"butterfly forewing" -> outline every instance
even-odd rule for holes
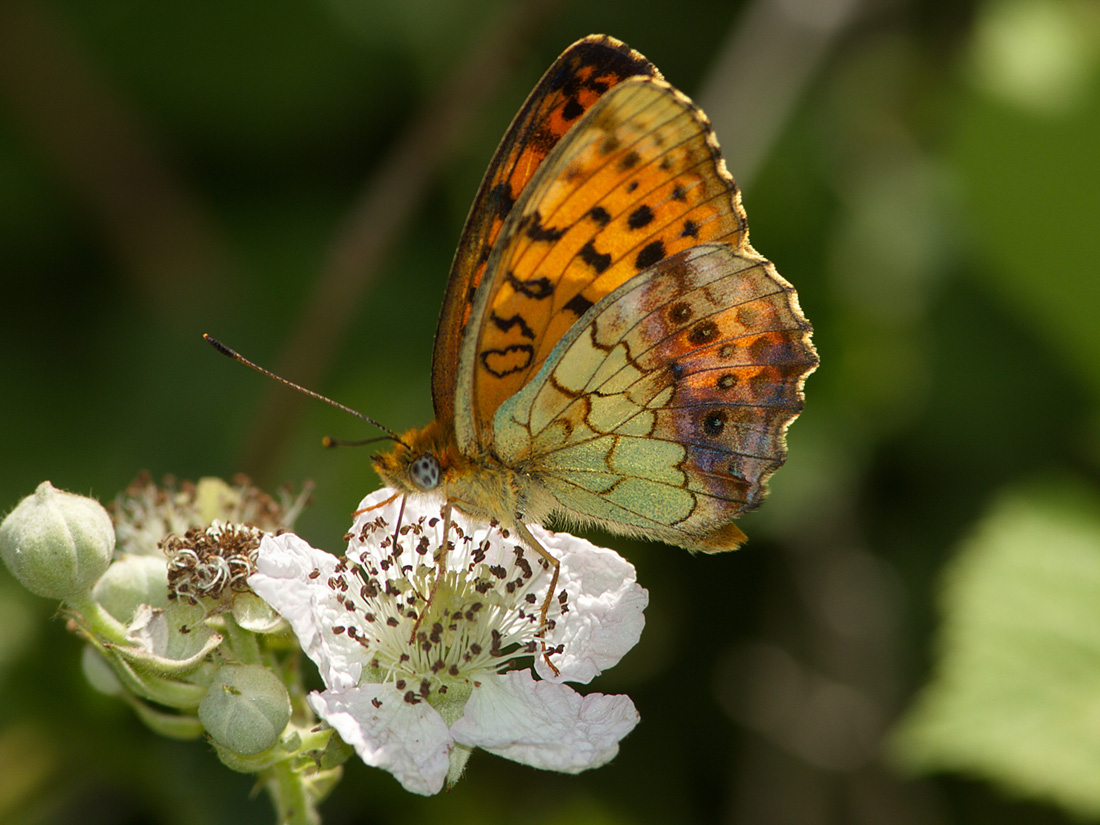
[[[669,255],[707,241],[721,241],[739,248],[746,240],[746,224],[736,187],[724,168],[706,118],[683,96],[659,79],[633,78],[618,85],[596,103],[544,162],[509,216],[490,259],[490,272],[471,314],[471,334],[460,355],[459,395],[470,392],[457,407],[474,412],[467,432],[463,419],[456,420],[460,445],[465,437],[480,448],[490,447],[492,418],[497,408],[531,379],[560,338],[592,306],[623,283]]]

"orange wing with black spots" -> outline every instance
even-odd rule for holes
[[[657,77],[634,77],[619,84],[602,96],[559,142],[523,190],[505,222],[488,262],[485,278],[472,307],[468,337],[460,351],[456,432],[462,449],[492,449],[491,422],[498,407],[532,379],[561,338],[586,311],[625,282],[669,256],[702,243],[722,243],[749,252],[746,221],[737,188],[726,170],[708,120],[686,97]]]
[[[572,45],[553,64],[529,96],[506,133],[491,162],[466,221],[448,281],[436,337],[432,373],[433,400],[437,421],[450,422],[454,415],[456,365],[474,297],[484,275],[490,255],[505,222],[529,182],[548,155],[579,119],[610,89],[631,76],[661,77],[658,71],[648,60],[621,42],[609,36],[589,36]]]

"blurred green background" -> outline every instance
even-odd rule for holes
[[[593,688],[632,695],[643,719],[611,766],[576,777],[545,774],[478,753],[455,790],[432,800],[408,796],[388,774],[355,764],[322,810],[326,822],[626,823],[1060,823],[1100,817],[1099,790],[1071,794],[1057,782],[1079,769],[1078,786],[1100,785],[1100,581],[1090,566],[1100,553],[1100,11],[1092,0],[834,0],[509,2],[505,0],[160,0],[8,0],[0,5],[0,417],[0,509],[8,509],[43,480],[108,501],[141,470],[187,478],[248,472],[264,487],[315,480],[314,504],[297,526],[314,545],[339,552],[352,509],[376,484],[365,450],[322,451],[320,437],[365,438],[375,433],[338,412],[298,397],[217,356],[199,337],[208,331],[256,360],[399,429],[428,422],[431,340],[455,242],[495,143],[543,70],[579,36],[611,33],[641,51],[709,113],[744,196],[754,243],[798,289],[822,359],[766,506],[741,520],[750,544],[721,558],[599,536],[632,559],[652,597],[642,644]],[[270,804],[201,743],[175,744],[147,734],[122,704],[91,693],[79,671],[79,645],[52,611],[0,572],[0,821],[11,823],[267,823]],[[1046,579],[1008,562],[1003,576],[1037,593],[1012,602],[980,565],[952,578],[959,557],[1010,546],[1052,573]],[[1065,621],[1029,648],[1013,646],[1057,609]],[[1003,660],[1043,685],[1014,687]],[[979,665],[955,648],[1004,654]],[[1079,549],[1077,567],[1057,562],[1062,545]],[[1005,608],[979,623],[975,604]],[[993,718],[969,737],[977,708]],[[919,693],[938,673],[948,688]],[[981,634],[1014,622],[995,642]]]

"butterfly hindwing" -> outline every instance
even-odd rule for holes
[[[708,243],[667,258],[604,298],[559,342],[537,375],[496,411],[493,432],[497,453],[506,465],[527,467],[572,516],[590,519],[618,532],[638,533],[699,550],[726,549],[741,538],[731,519],[761,501],[768,476],[784,461],[786,427],[803,407],[802,383],[817,361],[793,288],[777,274],[771,264],[752,252]]]

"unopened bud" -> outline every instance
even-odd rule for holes
[[[16,578],[30,591],[44,597],[65,600],[85,595],[109,566],[115,545],[115,535],[111,520],[105,509],[95,500],[58,490],[47,481],[39,485],[35,492],[22,500],[0,525],[0,556]]]
[[[169,603],[167,563],[164,558],[126,554],[116,560],[96,583],[92,595],[114,618],[123,623],[129,623],[137,610],[142,604],[157,608],[166,608]]]
[[[199,719],[215,742],[233,753],[246,756],[260,753],[275,745],[290,719],[291,713],[290,699],[285,686],[273,673],[258,665],[225,665],[218,670],[211,685],[199,706]]]

